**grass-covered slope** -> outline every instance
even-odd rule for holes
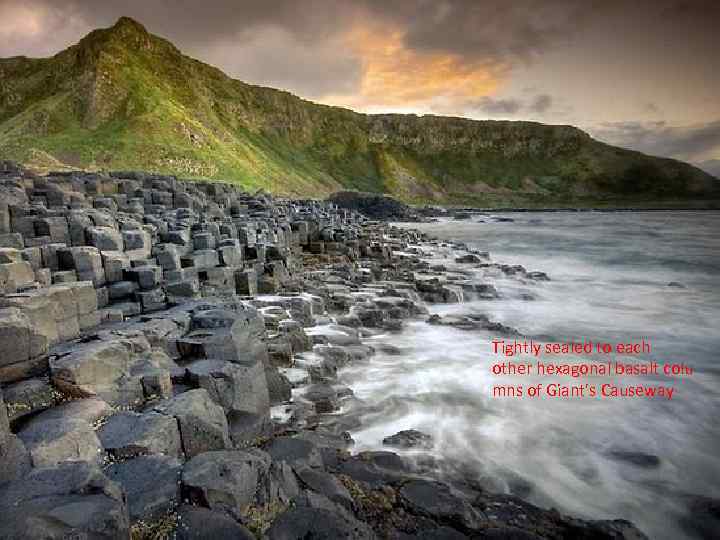
[[[250,85],[228,77],[217,69],[181,54],[170,42],[152,35],[132,19],[122,18],[111,28],[94,31],[77,44],[49,59],[12,58],[0,60],[0,156],[41,168],[136,169],[156,171],[189,177],[237,181],[249,188],[264,188],[279,193],[320,197],[343,187],[390,193],[407,201],[433,201],[466,204],[525,204],[533,202],[612,199],[648,200],[704,198],[716,192],[716,180],[696,168],[673,160],[655,158],[600,143],[576,128],[525,122],[475,121],[457,118],[405,115],[363,115],[345,109],[314,104],[282,91]]]

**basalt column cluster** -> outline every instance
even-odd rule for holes
[[[534,285],[548,277],[519,267],[490,263],[487,253],[430,241],[420,233],[375,222],[326,202],[277,199],[262,193],[251,195],[231,184],[193,182],[137,172],[98,174],[67,172],[36,176],[9,162],[0,162],[0,539],[131,538],[415,538],[524,537],[643,538],[629,522],[584,522],[540,509],[511,496],[491,494],[466,481],[458,491],[428,458],[419,469],[392,451],[352,453],[353,417],[341,413],[353,403],[352,390],[338,384],[337,371],[351,362],[367,362],[376,351],[362,339],[377,333],[400,332],[406,320],[428,316],[427,302],[460,302],[465,296],[493,301],[501,297],[492,285],[476,277],[499,274]],[[432,315],[426,322],[513,336],[518,332],[474,313],[464,317]],[[424,434],[409,431],[388,438],[388,444],[426,448],[432,443]],[[451,255],[449,266],[433,265],[426,260],[439,248]]]

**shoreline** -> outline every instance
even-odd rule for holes
[[[457,243],[436,241],[418,231],[373,221],[330,204],[250,195],[229,184],[194,184],[171,177],[132,172],[103,175],[80,173],[47,178],[16,170],[0,177],[3,223],[1,268],[5,274],[0,326],[3,336],[0,369],[0,454],[6,466],[0,475],[1,538],[69,534],[119,538],[259,537],[274,540],[321,535],[330,538],[548,538],[583,535],[587,538],[646,538],[626,520],[582,520],[537,507],[513,495],[493,493],[469,479],[465,465],[418,457],[412,462],[389,450],[352,453],[351,432],[361,420],[342,411],[354,398],[351,388],[339,386],[337,372],[350,363],[371,362],[375,350],[362,340],[373,335],[399,333],[408,319],[514,336],[518,331],[485,318],[428,316],[427,304],[462,302],[464,297],[497,298],[494,286],[462,279],[462,271],[422,261],[432,250],[445,249],[460,267],[486,266],[521,279],[544,281],[548,276],[519,266],[493,263],[488,254]],[[387,433],[392,444],[421,450],[432,444],[421,432]]]

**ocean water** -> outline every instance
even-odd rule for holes
[[[467,474],[493,489],[514,493],[542,506],[591,519],[625,518],[632,521],[652,538],[694,538],[693,533],[681,525],[690,500],[697,495],[720,497],[720,212],[656,212],[594,213],[503,213],[514,222],[497,222],[490,215],[468,221],[443,221],[412,226],[443,239],[457,240],[490,252],[493,262],[516,264],[547,273],[552,281],[533,284],[478,269],[476,281],[494,284],[504,299],[429,306],[432,313],[449,314],[483,313],[537,341],[650,342],[652,353],[634,356],[540,358],[549,362],[608,361],[683,363],[693,369],[691,377],[637,377],[623,382],[670,385],[675,389],[673,399],[527,398],[492,398],[492,387],[497,384],[578,383],[570,378],[493,376],[489,366],[504,359],[492,352],[493,333],[432,326],[422,321],[410,322],[401,334],[380,336],[370,339],[399,346],[402,354],[377,354],[368,362],[347,367],[340,376],[362,402],[360,427],[352,432],[357,451],[383,448],[381,439],[404,429],[416,428],[435,437],[434,454],[450,463],[463,462]],[[608,382],[600,376],[591,382]],[[521,299],[530,293],[536,300]],[[667,286],[674,281],[683,287]]]

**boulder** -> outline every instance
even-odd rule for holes
[[[238,411],[231,411],[228,415],[228,421],[230,437],[235,448],[243,448],[252,445],[256,445],[258,440],[271,435],[274,427],[271,420],[269,411],[262,413],[250,413]]]
[[[102,258],[99,250],[95,247],[83,246],[69,248],[67,251],[67,256],[63,256],[64,259],[70,258],[70,266],[64,269],[75,269],[77,273],[78,277],[81,281],[92,281],[95,288],[103,287],[106,282],[106,277],[102,262]]]
[[[225,267],[239,267],[243,264],[242,249],[238,246],[226,246],[218,248],[218,251],[221,265]]]
[[[174,457],[182,456],[181,441],[177,422],[175,418],[154,412],[140,414],[132,412],[119,412],[108,419],[98,432],[99,438],[104,448],[116,459],[127,459],[141,455],[156,454]]]
[[[31,265],[25,261],[21,261],[1,264],[0,265],[0,293],[5,294],[9,294],[14,293],[23,288],[26,287],[35,281],[35,274]]]
[[[413,429],[401,431],[392,436],[386,437],[382,441],[384,445],[402,448],[418,448],[427,449],[432,448],[433,444],[432,436]]]
[[[372,219],[406,219],[414,215],[409,207],[393,198],[381,194],[352,191],[339,191],[331,195],[328,200],[341,208],[358,211]]]
[[[0,389],[0,463],[2,463],[2,467],[0,467],[0,486],[8,482],[14,481],[27,473],[31,466],[30,456],[21,440],[11,433],[9,424],[9,420],[3,400],[3,394]]]
[[[289,379],[275,367],[271,366],[265,366],[265,377],[267,385],[270,403],[271,405],[275,405],[290,401],[292,393],[292,385]]]
[[[54,405],[55,401],[55,394],[47,379],[36,378],[19,382],[6,387],[4,390],[9,420],[13,422],[22,418],[44,410]]]
[[[373,531],[366,525],[349,516],[321,508],[295,507],[285,512],[275,520],[266,535],[269,540],[292,540],[302,538],[334,539],[367,540],[377,538]]]
[[[42,371],[47,365],[46,360],[35,361],[47,352],[51,337],[56,336],[48,321],[45,328],[38,328],[24,310],[14,307],[0,308],[0,382],[11,382],[28,377],[36,370]]]
[[[245,269],[243,270],[239,270],[235,272],[236,294],[243,296],[253,296],[257,294],[258,290],[258,279],[256,271],[253,269]]]
[[[251,366],[267,360],[267,348],[262,338],[265,332],[263,319],[254,307],[244,304],[239,304],[237,311],[226,309],[209,309],[200,311],[192,316],[192,331],[178,342],[178,349],[181,355],[186,358],[202,358],[224,360],[244,365]]]
[[[175,534],[176,540],[211,540],[216,539],[255,540],[256,536],[222,511],[215,511],[202,507],[187,505],[183,505],[177,509],[178,519],[178,524]]]
[[[306,389],[302,396],[304,399],[313,403],[317,413],[328,413],[336,411],[339,407],[339,398],[336,390],[331,385],[325,384],[314,384]]]
[[[88,244],[97,248],[101,251],[124,251],[124,244],[122,235],[119,231],[111,227],[100,226],[102,227],[89,227],[86,231],[86,236]]]
[[[270,503],[266,496],[271,462],[268,455],[259,450],[243,451],[235,450],[207,452],[196,456],[185,465],[182,478],[183,490],[183,497],[196,505],[206,507],[212,510],[225,512],[240,520],[246,517],[251,506]]]
[[[183,451],[188,458],[213,450],[221,450],[231,447],[226,416],[222,407],[216,404],[205,389],[195,389],[178,395],[155,406],[154,410],[162,414],[176,418],[179,425]]]
[[[268,413],[270,404],[267,384],[262,363],[257,363],[251,366],[247,366],[221,360],[200,360],[192,363],[186,367],[189,379],[195,386],[205,389],[213,400],[229,412],[233,411],[250,413],[263,415]]]
[[[180,460],[176,457],[156,455],[147,455],[110,465],[105,471],[108,478],[119,485],[123,490],[127,498],[131,521],[142,520],[149,521],[163,516],[172,511],[179,501],[182,464]]]
[[[345,486],[333,475],[324,471],[310,468],[301,468],[297,472],[300,481],[308,488],[323,495],[332,501],[339,504],[352,511],[353,505],[353,499]]]
[[[2,465],[0,468],[0,491],[2,491],[2,486],[7,483],[15,481],[25,476],[32,466],[30,454],[21,439],[12,434],[5,434],[5,438],[0,433],[0,462]]]
[[[463,531],[468,531],[476,529],[487,519],[482,513],[474,509],[462,496],[454,494],[446,484],[422,479],[414,479],[404,484],[398,492],[404,505],[411,513],[421,516],[429,517]]]
[[[180,259],[177,248],[174,244],[160,244],[156,246],[156,259],[161,268],[165,271],[180,270],[182,266],[181,265]]]
[[[97,396],[114,405],[125,405],[141,401],[143,397],[143,390],[140,377],[131,377],[130,369],[135,359],[128,343],[118,340],[111,341],[97,341],[81,344],[73,348],[69,354],[50,358],[51,377],[53,384],[63,392],[76,397],[90,397]]]
[[[102,447],[98,438],[93,424],[97,419],[94,414],[76,414],[81,407],[61,405],[41,413],[28,422],[17,434],[28,450],[34,467],[51,467],[66,461],[80,461],[89,463],[100,464],[102,457]],[[97,411],[97,405],[93,402],[90,406],[90,411]]]
[[[156,288],[162,283],[162,268],[154,265],[147,265],[145,266],[138,267],[128,272],[139,285],[140,288],[144,290],[148,290]]]
[[[102,254],[102,260],[105,271],[106,279],[108,283],[114,283],[124,281],[124,272],[130,269],[130,260],[126,253],[119,251],[104,251]]]
[[[106,478],[97,466],[77,462],[60,464],[56,467],[34,469],[23,478],[10,483],[0,493],[0,538],[11,540],[24,540],[30,538],[78,538],[111,539],[130,538],[130,529],[128,511],[123,493],[119,486]]]
[[[122,235],[126,251],[132,253],[133,258],[147,258],[150,256],[152,248],[152,239],[150,233],[145,230],[137,229],[133,229],[131,230],[123,230]]]
[[[4,247],[0,249],[0,265],[10,263],[23,262],[23,251],[15,248],[8,248]]]
[[[320,451],[316,445],[310,441],[299,438],[287,436],[274,437],[263,449],[271,456],[273,462],[285,462],[296,469],[307,467],[323,467],[323,459]]]
[[[111,284],[107,287],[110,300],[118,300],[127,298],[133,296],[135,292],[139,289],[139,285],[135,281],[121,280],[123,281],[118,281]]]
[[[162,288],[158,287],[150,290],[143,290],[136,293],[138,299],[142,308],[143,313],[146,313],[163,310],[167,307],[167,299],[165,291]]]

